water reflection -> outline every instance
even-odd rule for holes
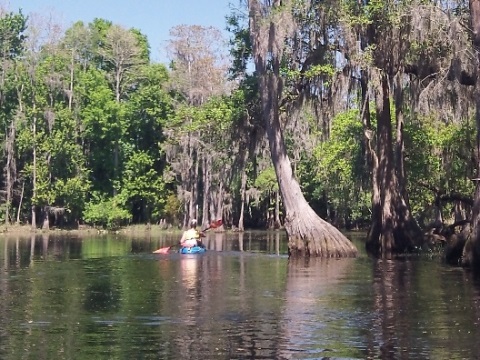
[[[286,255],[286,239],[281,232],[212,233],[205,240],[210,251],[202,255],[153,255],[152,250],[178,242],[176,233],[159,237],[72,237],[39,235],[35,236],[3,238],[0,253],[0,358],[15,359],[31,358],[40,359],[126,358],[179,359],[310,359],[314,358],[373,359],[480,359],[478,340],[480,333],[480,284],[468,272],[443,265],[439,259],[375,260],[363,254],[358,259],[312,259],[306,262],[289,260]]]
[[[339,290],[339,285],[347,273],[354,270],[355,259],[312,259],[306,260],[289,261],[286,289],[282,328],[283,335],[285,342],[280,350],[279,356],[283,359],[318,358],[332,356],[339,358],[362,358],[361,353],[350,349],[351,345],[341,340],[342,334],[348,334],[352,329],[349,323],[350,312],[343,309],[348,305],[349,299],[341,296],[332,298],[332,294],[336,294]]]

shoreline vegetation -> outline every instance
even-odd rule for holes
[[[44,234],[58,234],[62,233],[71,234],[87,235],[110,234],[137,235],[143,233],[148,233],[152,235],[169,233],[170,234],[181,234],[183,230],[175,227],[169,228],[159,225],[155,225],[139,224],[122,227],[115,230],[108,230],[98,227],[89,226],[83,225],[78,228],[60,228],[56,227],[48,229],[44,229],[38,228],[34,230],[32,229],[31,225],[24,225],[12,224],[7,226],[2,224],[0,227],[0,237],[3,235],[21,235]]]

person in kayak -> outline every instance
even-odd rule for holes
[[[203,247],[203,245],[201,239],[204,235],[200,232],[197,229],[197,222],[194,218],[190,223],[190,228],[184,232],[181,239],[180,240],[180,245],[183,247],[190,247],[199,246]]]

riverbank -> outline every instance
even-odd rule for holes
[[[118,230],[107,230],[99,228],[83,225],[78,228],[73,229],[63,228],[51,228],[47,230],[38,228],[34,230],[32,229],[31,225],[24,225],[12,224],[7,226],[2,224],[0,227],[0,235],[27,235],[49,233],[47,234],[68,233],[86,235],[111,234],[138,235],[147,233],[151,235],[170,233],[181,233],[182,229],[174,228],[165,229],[165,227],[158,225],[132,225],[117,229]]]

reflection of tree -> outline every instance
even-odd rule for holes
[[[281,230],[266,231],[268,232],[263,231],[255,232],[256,231],[236,232],[208,232],[206,237],[202,240],[208,250],[217,251],[236,251],[261,252],[265,252],[269,254],[274,254],[278,255],[287,253],[286,232]]]
[[[33,263],[34,259],[35,239],[35,235],[33,233],[30,238],[30,253],[29,262],[30,266],[33,266],[34,262]]]
[[[179,337],[176,341],[181,358],[192,359],[196,351],[196,344],[202,342],[202,335],[196,325],[196,320],[201,314],[201,302],[205,291],[204,286],[209,286],[202,281],[199,281],[201,277],[200,272],[209,270],[204,268],[203,264],[204,256],[188,255],[180,258],[180,263],[181,275],[180,280],[181,286],[178,290],[179,293],[178,304],[181,310],[182,321],[186,326],[184,330],[179,333]]]
[[[280,255],[280,231],[276,230],[275,231],[271,231],[267,232],[267,249],[268,253],[279,255]]]
[[[42,243],[42,253],[43,259],[47,259],[48,257],[48,251],[49,239],[49,235],[45,233],[41,235]]]
[[[145,238],[144,254],[131,254],[131,243],[100,238],[71,242],[52,234],[48,243],[48,257],[44,257],[42,235],[23,238],[4,238],[0,250],[0,358],[19,358],[18,348],[31,358],[66,359],[96,357],[99,353],[111,358],[212,359],[295,359],[333,356],[337,358],[402,359],[480,359],[480,350],[476,342],[480,335],[480,283],[473,284],[471,274],[460,269],[445,268],[435,260],[413,259],[389,261],[365,258],[353,259],[300,259],[287,261],[286,257],[258,254],[249,249],[258,249],[256,242],[266,242],[266,235],[259,239],[244,232],[246,252],[233,252],[239,233],[223,233],[222,245],[228,252],[210,251],[202,255],[181,255],[155,256],[149,253],[150,240]],[[271,235],[269,249],[275,247],[275,235]],[[69,261],[83,256],[80,261]]]
[[[244,232],[242,231],[240,232],[238,232],[238,250],[241,252],[245,251],[244,250],[244,245],[243,247],[244,239]]]
[[[4,246],[3,250],[3,254],[0,253],[0,258],[3,263],[0,272],[0,315],[1,319],[0,326],[0,343],[3,342],[1,339],[7,339],[8,333],[9,335],[8,328],[9,327],[3,326],[1,322],[8,324],[10,320],[7,297],[10,293],[8,278],[9,263],[8,248],[8,238],[3,239]],[[0,355],[2,353],[0,350]]]
[[[213,250],[201,255],[181,255],[158,264],[164,287],[158,295],[159,317],[166,316],[174,320],[172,324],[167,324],[162,328],[160,350],[162,358],[189,359],[228,358],[263,358],[274,359],[277,352],[279,341],[279,333],[278,324],[283,306],[286,263],[285,259],[260,256],[256,257],[243,253],[235,255],[224,255]],[[222,243],[231,245],[230,237]]]
[[[480,351],[476,345],[471,350],[467,339],[476,338],[470,334],[478,333],[478,328],[472,319],[477,319],[478,309],[469,281],[463,281],[461,273],[442,270],[438,273],[436,267],[424,259],[403,260],[388,260],[382,259],[375,261],[373,265],[372,324],[366,334],[367,354],[368,358],[388,359],[397,358],[414,358],[451,359],[455,353],[459,358],[478,358]]]
[[[284,318],[282,322],[282,337],[284,341],[279,351],[279,357],[283,359],[295,358],[295,351],[312,351],[310,354],[312,358],[316,355],[313,351],[322,351],[327,349],[320,349],[322,344],[315,344],[320,339],[324,337],[326,342],[329,337],[328,333],[323,336],[319,336],[319,332],[326,327],[328,322],[332,320],[329,316],[333,307],[329,302],[329,296],[337,291],[338,283],[353,266],[353,259],[325,259],[311,258],[309,259],[290,259],[288,266],[288,271],[286,283],[286,296]],[[337,319],[340,327],[343,319]]]
[[[405,320],[401,310],[409,307],[409,293],[412,287],[412,274],[414,274],[410,261],[399,261],[382,259],[384,260],[377,260],[374,265],[373,272],[374,281],[373,286],[373,307],[376,315],[373,320],[373,326],[372,330],[369,334],[368,345],[368,350],[369,356],[374,356],[384,359],[391,359],[398,355],[398,349],[408,349],[408,343],[404,344],[400,339],[407,341],[410,339],[408,324],[400,324]],[[379,354],[377,350],[379,346]]]

